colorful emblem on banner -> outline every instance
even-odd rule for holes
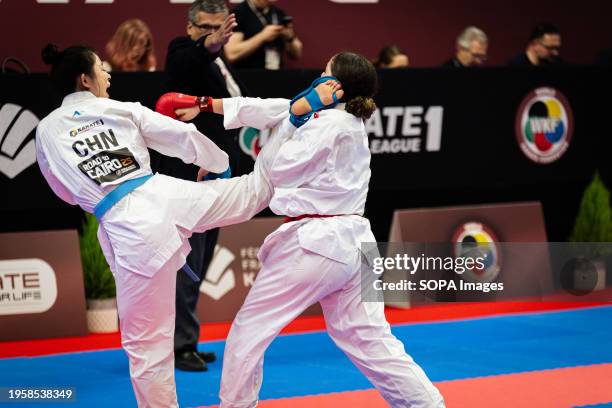
[[[561,92],[553,88],[543,87],[534,90],[524,98],[518,110],[515,123],[516,135],[520,148],[527,157],[537,163],[545,164],[553,162],[559,159],[569,147],[573,131],[573,116],[570,104]]]
[[[473,268],[467,270],[462,277],[471,282],[493,282],[499,274],[501,267],[501,250],[498,239],[490,227],[478,222],[466,222],[457,228],[452,237],[452,242],[454,243],[453,254],[455,258],[460,257],[481,258],[480,264],[484,265],[482,268],[477,265]]]
[[[245,127],[240,130],[239,137],[239,144],[242,151],[246,154],[250,156],[255,160],[257,156],[261,150],[270,133],[270,131],[266,129],[265,130],[261,130],[249,127]]]

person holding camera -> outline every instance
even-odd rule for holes
[[[284,11],[272,4],[273,0],[246,0],[231,11],[236,16],[237,28],[225,47],[226,58],[237,68],[258,69],[269,69],[276,70],[282,67],[283,58],[285,54],[293,59],[300,58],[302,51],[302,43],[294,32],[292,17],[287,15]]]

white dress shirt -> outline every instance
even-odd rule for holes
[[[217,57],[214,62],[219,68],[220,72],[224,79],[227,90],[231,97],[236,97],[243,96],[239,86],[231,74],[231,73],[224,62],[220,57]]]

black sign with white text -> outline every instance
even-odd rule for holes
[[[460,70],[432,69],[384,70],[379,72],[379,91],[375,98],[378,109],[365,124],[372,153],[370,191],[365,211],[379,240],[386,239],[393,209],[519,201],[540,201],[543,205],[548,236],[551,240],[564,241],[571,231],[583,191],[597,169],[607,183],[612,180],[609,156],[612,140],[605,121],[608,95],[612,92],[612,72],[606,67],[572,66],[555,69],[514,69],[505,67]],[[0,205],[1,226],[6,230],[28,230],[42,225],[46,228],[77,227],[81,222],[65,215],[72,210],[53,195],[30,156],[28,142],[34,138],[34,117],[41,119],[59,105],[62,99],[53,92],[47,75],[0,75],[0,107],[17,119],[5,140],[16,138],[13,128],[32,133],[18,144],[4,142],[0,150],[0,185],[3,195]],[[320,74],[320,70],[252,71],[238,72],[249,91],[249,96],[291,98],[307,87]],[[115,73],[109,91],[112,98],[123,101],[137,101],[152,108],[159,96],[165,92],[166,76],[162,73]],[[255,129],[243,128],[238,143],[242,152],[238,169],[232,169],[235,176],[252,171],[253,160],[266,137]],[[113,171],[129,169],[119,157],[108,157],[99,163],[83,162],[83,171],[89,171],[96,179],[111,177]],[[97,141],[74,138],[83,142],[74,148],[89,157]],[[109,133],[100,143],[113,139]],[[11,168],[9,177],[2,168]],[[115,151],[112,146],[99,151]],[[534,160],[535,155],[546,160]]]

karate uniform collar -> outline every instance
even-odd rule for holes
[[[281,122],[280,134],[284,141],[286,141],[292,138],[293,137],[295,128],[293,124],[288,120]],[[337,109],[343,111],[345,111],[346,103],[342,102],[330,109]]]
[[[80,91],[69,94],[65,96],[62,102],[62,106],[74,105],[84,101],[97,98],[95,95],[88,91]]]

